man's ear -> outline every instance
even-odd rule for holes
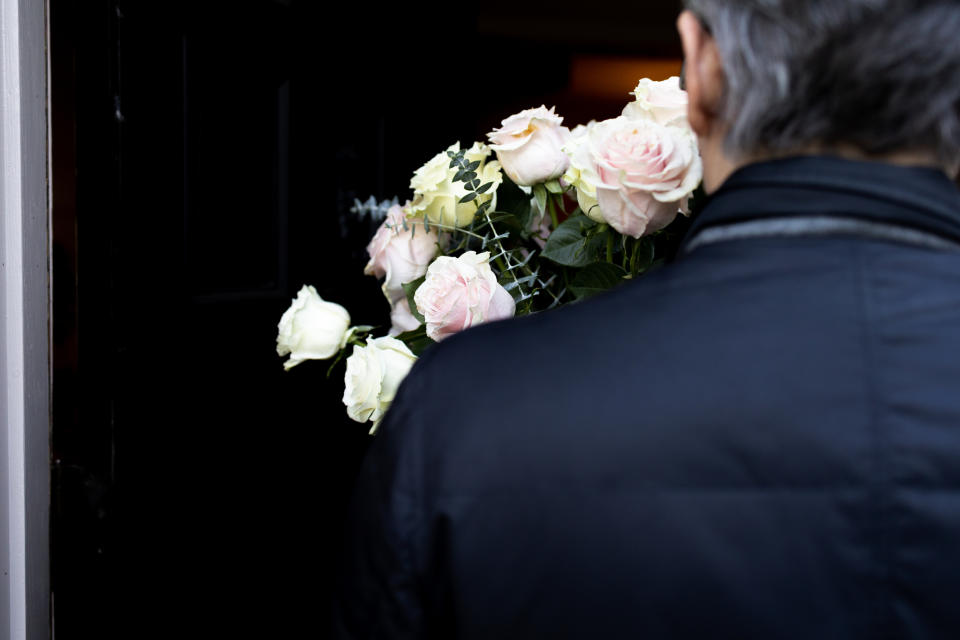
[[[688,118],[692,129],[701,137],[709,136],[718,123],[717,117],[723,94],[725,83],[725,78],[719,54],[714,40],[694,14],[689,11],[683,11],[678,18],[677,27],[681,40],[685,59],[684,72],[684,79],[689,101]]]

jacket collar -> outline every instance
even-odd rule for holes
[[[684,246],[699,232],[708,227],[765,218],[819,215],[826,215],[906,226],[960,241],[960,190],[943,172],[933,168],[900,166],[882,163],[850,160],[832,156],[803,156],[761,162],[740,168],[713,194],[693,221],[683,241]]]

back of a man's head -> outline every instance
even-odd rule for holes
[[[801,151],[847,147],[870,157],[903,152],[916,152],[935,158],[941,166],[954,170],[960,165],[960,3],[955,0],[685,0],[686,7],[696,15],[715,40],[725,75],[725,88],[717,116],[727,124],[724,149],[733,158],[783,155]]]

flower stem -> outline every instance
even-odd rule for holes
[[[546,202],[548,211],[552,219],[553,229],[557,229],[559,225],[559,221],[554,200],[554,195],[549,193],[548,192],[548,197]]]

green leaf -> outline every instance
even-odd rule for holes
[[[466,170],[470,172],[472,172],[479,168],[481,162],[479,160],[470,163],[466,165]]]
[[[476,189],[477,193],[481,194],[486,192],[487,191],[493,186],[493,182],[489,182],[482,185],[478,188]]]
[[[579,299],[587,298],[620,285],[627,273],[621,266],[603,262],[599,262],[588,265],[579,271],[570,283],[569,288]]]
[[[417,308],[414,301],[414,294],[419,287],[425,280],[427,276],[423,276],[411,282],[401,284],[406,296],[411,313],[421,324],[425,323],[425,319],[420,313]]]
[[[426,335],[426,326],[422,324],[417,329],[399,334],[395,337],[405,343],[415,355],[419,357],[425,349],[436,343]]]
[[[539,211],[544,214],[547,210],[546,206],[547,196],[547,192],[543,184],[538,184],[533,187],[534,195],[536,199]]]
[[[474,171],[467,171],[462,174],[461,180],[464,182],[469,182],[477,178],[477,173]]]
[[[551,180],[543,184],[546,190],[553,194],[563,194],[563,189],[558,180]]]
[[[472,193],[469,193],[459,200],[459,203],[465,203],[469,202],[473,200],[479,195],[475,192],[470,192]]]
[[[654,240],[648,236],[635,241],[630,263],[631,272],[634,274],[641,274],[648,270],[651,266],[655,257],[655,247]]]
[[[605,250],[608,231],[588,235],[586,234],[598,224],[582,214],[570,217],[551,233],[542,252],[543,256],[559,264],[572,267],[582,267],[601,260],[601,255]]]

